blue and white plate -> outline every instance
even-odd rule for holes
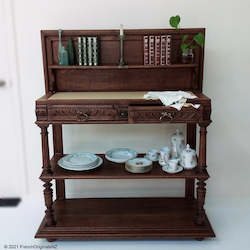
[[[137,152],[135,150],[127,148],[114,148],[116,149],[112,149],[106,152],[105,156],[107,160],[117,163],[124,163],[129,160],[137,157]]]
[[[97,156],[96,155],[97,159],[95,162],[95,163],[88,165],[71,165],[65,164],[64,160],[63,159],[64,157],[59,160],[58,163],[59,166],[67,170],[78,171],[85,171],[89,170],[94,169],[102,165],[103,161],[103,159],[101,157]]]
[[[68,155],[62,158],[61,158],[64,165],[76,167],[77,166],[84,167],[91,166],[95,166],[98,160],[97,156],[95,154],[86,152],[81,152],[83,153],[76,153]]]

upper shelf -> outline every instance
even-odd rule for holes
[[[64,69],[74,70],[95,69],[147,69],[170,68],[197,68],[198,66],[198,64],[172,64],[168,65],[127,65],[123,66],[113,65],[107,65],[89,66],[80,66],[76,65],[72,66],[68,66],[52,65],[48,66],[49,69],[66,70]]]

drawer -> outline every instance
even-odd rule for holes
[[[58,105],[49,105],[48,108],[48,119],[51,121],[62,121],[81,122],[102,121],[107,121],[118,120],[119,118],[119,114],[116,109],[114,109],[113,105],[60,105],[56,104]]]
[[[202,120],[202,108],[196,109],[192,107],[184,107],[179,111],[174,108],[159,106],[129,106],[128,111],[128,117],[129,123],[155,123],[174,122],[172,123],[181,122],[198,122],[201,118]]]

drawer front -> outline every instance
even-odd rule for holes
[[[173,108],[162,107],[156,106],[130,106],[128,110],[128,118],[130,123],[157,123],[174,122],[172,123],[181,122],[198,122],[202,117],[202,113],[201,108],[197,109],[196,109],[192,107],[184,107],[179,111]]]
[[[62,121],[81,122],[102,121],[108,121],[117,120],[119,119],[119,115],[116,109],[114,109],[113,105],[60,105],[50,105],[48,108],[48,119],[51,121]]]

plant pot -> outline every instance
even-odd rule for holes
[[[182,63],[187,64],[192,64],[194,61],[194,54],[193,49],[189,49],[189,48],[184,52],[182,54]]]

